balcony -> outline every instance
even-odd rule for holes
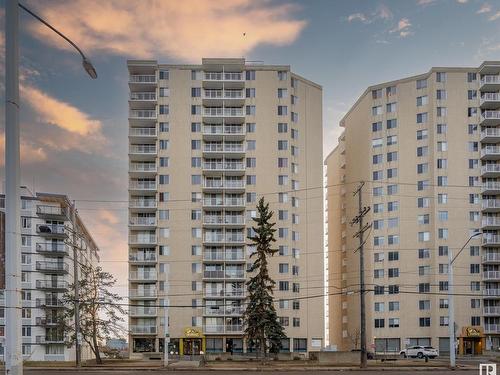
[[[142,92],[144,90],[151,90],[155,89],[157,82],[156,75],[147,74],[149,75],[143,74],[135,74],[133,75],[129,75],[129,87],[131,91],[138,91]]]
[[[130,110],[129,113],[129,119],[138,120],[155,120],[157,119],[157,115],[156,110],[151,110],[146,109],[142,110]]]
[[[157,259],[157,258],[156,254],[151,252],[152,253],[133,253],[129,254],[129,262],[132,263],[156,263]]]
[[[203,199],[202,203],[203,207],[218,207],[223,206],[223,201],[222,197],[218,198],[203,198]]]
[[[213,119],[215,119],[218,124],[222,118],[230,121],[239,122],[243,122],[245,115],[244,111],[242,107],[203,107],[202,116],[205,117],[205,121],[209,122]]]
[[[62,242],[45,242],[43,243],[37,243],[36,246],[36,252],[47,256],[55,256],[59,257],[62,256],[66,256],[69,254],[69,250],[66,244]]]
[[[66,307],[66,304],[62,301],[56,298],[47,298],[45,299],[36,299],[36,307],[39,308],[61,308]]]
[[[129,274],[129,281],[136,281],[140,282],[149,281],[156,281],[157,279],[157,274],[156,270],[152,270],[150,271],[130,271]]]
[[[237,234],[226,234],[226,243],[243,243],[245,242],[245,238],[242,232]]]
[[[500,176],[500,164],[486,164],[481,167],[481,176],[484,177],[496,177]]]
[[[225,278],[228,279],[244,279],[245,277],[244,271],[243,269],[239,270],[227,270],[226,268],[225,274]]]
[[[52,336],[36,336],[36,344],[43,345],[48,344],[46,345],[55,344],[63,344],[66,342],[65,341],[64,337]]]
[[[230,207],[244,207],[245,205],[245,199],[243,198],[237,198],[225,197],[224,201],[224,205]]]
[[[227,261],[232,261],[243,262],[245,261],[244,252],[240,251],[236,252],[230,251],[216,250],[218,251],[205,251],[203,257],[203,261],[214,261],[218,262]]]
[[[482,112],[480,125],[485,126],[495,126],[500,124],[500,111],[492,110],[487,110]]]
[[[142,289],[144,290],[138,289],[129,289],[129,297],[132,299],[156,299],[157,297],[157,291],[153,289]]]
[[[209,334],[218,334],[222,333],[233,334],[242,334],[243,332],[243,325],[205,325],[204,328],[204,333]]]
[[[157,167],[155,162],[137,162],[135,163],[130,163],[129,168],[129,174],[132,176],[138,177],[147,176],[151,176],[151,174],[155,174],[157,171]]]
[[[500,332],[500,324],[484,324],[484,332],[487,334],[499,334]]]
[[[223,261],[225,256],[223,255],[225,254],[223,250],[222,249],[220,250],[212,251],[206,250],[203,255],[203,260],[206,261],[214,261],[219,262]]]
[[[482,222],[482,229],[488,230],[489,229],[496,229],[500,228],[500,217],[483,217]]]
[[[134,192],[143,194],[148,193],[156,193],[156,181],[152,180],[130,180],[129,185],[129,191],[134,191]]]
[[[245,218],[244,216],[234,215],[225,215],[224,218],[224,224],[227,225],[241,226],[245,225]]]
[[[481,78],[480,83],[480,90],[483,91],[495,91],[499,89],[500,87],[500,76],[496,75],[485,75]]]
[[[496,298],[500,298],[500,288],[487,288],[483,289],[483,294],[484,298],[489,299]]]
[[[129,109],[155,109],[157,97],[155,91],[148,91],[144,92],[130,92],[129,101]]]
[[[484,109],[496,109],[500,107],[500,94],[498,93],[490,93],[486,92],[481,95],[480,104],[481,108]]]
[[[37,233],[41,236],[52,237],[57,237],[62,238],[67,237],[67,233],[64,225],[60,224],[38,224],[37,223],[36,228]]]
[[[483,280],[488,281],[500,281],[500,271],[484,271],[483,274]]]
[[[481,159],[486,160],[500,160],[500,147],[494,146],[487,146],[481,149]]]
[[[36,280],[36,287],[37,289],[46,290],[59,290],[63,291],[68,289],[68,282],[63,280]]]
[[[484,233],[483,235],[482,242],[483,246],[487,246],[496,247],[500,246],[500,236],[492,234]]]
[[[482,260],[483,263],[491,263],[495,264],[496,263],[500,263],[500,253],[496,253],[496,252],[494,253],[487,253],[483,255]]]
[[[234,190],[240,191],[245,189],[245,182],[243,179],[237,180],[232,180],[212,179],[206,179],[203,184],[203,188],[208,189],[221,190],[219,189]]]
[[[484,306],[484,315],[495,316],[500,315],[500,306]]]
[[[53,218],[59,220],[67,220],[67,209],[59,206],[41,205],[37,205],[36,211],[38,216],[42,218]]]
[[[208,244],[215,243],[224,243],[224,240],[225,238],[223,233],[205,233],[203,239],[205,243],[210,243]]]
[[[205,72],[203,76],[203,81],[210,82],[218,82],[222,83],[222,82],[226,83],[225,87],[242,87],[242,84],[244,84],[244,76],[242,72]],[[237,83],[240,85],[235,86],[230,83]]]
[[[218,215],[204,215],[203,218],[203,224],[208,226],[213,225],[222,225],[223,221],[223,217]]]
[[[233,90],[211,89],[205,89],[202,96],[203,104],[207,106],[216,106],[221,105],[236,106],[243,105],[245,99],[243,90],[239,89]]]
[[[129,208],[132,209],[143,211],[152,211],[156,210],[157,206],[157,204],[156,199],[130,199],[129,202]]]
[[[206,289],[204,295],[205,298],[222,298],[226,297],[233,298],[244,298],[245,296],[245,291],[244,289],[222,290],[214,290]]]
[[[157,131],[155,127],[133,127],[129,128],[129,140],[137,142],[154,140],[157,136]]]
[[[224,270],[205,270],[203,273],[203,278],[208,279],[224,279],[224,274],[225,276]]]
[[[132,245],[156,245],[157,241],[156,236],[155,234],[133,234],[129,235],[129,244]]]
[[[246,133],[245,129],[243,125],[228,125],[217,124],[213,125],[203,125],[203,133],[204,139],[209,140],[222,140],[223,137],[228,140],[243,140]]]
[[[156,217],[145,217],[133,216],[129,218],[129,226],[131,227],[138,228],[142,228],[155,227],[156,225]]]
[[[496,128],[484,128],[481,132],[481,136],[480,138],[481,142],[490,143],[496,143],[500,142],[500,129]]]
[[[152,144],[135,144],[129,146],[129,156],[131,160],[155,160],[157,154],[157,150],[156,145]]]
[[[144,306],[133,306],[131,307],[130,308],[129,313],[131,317],[155,317],[157,314],[157,309],[156,307]]]
[[[130,325],[130,333],[133,335],[156,335],[157,331],[157,327],[155,326],[135,325]]]
[[[50,327],[51,326],[55,326],[59,325],[59,321],[58,323],[57,319],[42,317],[36,317],[36,319],[35,321],[37,326],[46,326]]]
[[[205,171],[227,172],[239,172],[243,172],[245,171],[245,167],[243,163],[241,162],[226,162],[219,161],[215,162],[204,162],[203,165],[203,170]]]
[[[483,183],[481,191],[482,194],[489,195],[495,195],[499,193],[500,193],[500,181],[488,181],[484,183]]]
[[[61,274],[65,274],[69,272],[69,265],[65,263],[54,261],[55,262],[43,261],[37,261],[36,264],[36,270],[42,273],[49,273],[51,274],[56,273]]]

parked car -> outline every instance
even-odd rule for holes
[[[412,358],[423,358],[427,356],[428,357],[432,359],[438,357],[439,354],[437,349],[436,349],[431,346],[412,346],[407,348],[400,351],[400,355],[404,357],[405,358],[409,357]]]

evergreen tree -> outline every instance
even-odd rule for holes
[[[246,283],[249,296],[245,313],[244,312],[245,330],[245,334],[250,345],[254,345],[257,350],[265,356],[268,352],[277,353],[281,347],[281,340],[285,338],[284,330],[279,321],[273,302],[273,290],[276,282],[269,277],[268,262],[268,257],[272,257],[278,250],[271,247],[275,241],[274,234],[276,230],[273,228],[275,223],[271,221],[273,214],[269,209],[269,204],[265,202],[263,197],[258,202],[257,209],[257,217],[253,219],[256,225],[253,229],[255,235],[248,238],[256,248],[254,252],[250,255],[250,259],[254,259],[249,271],[254,274]]]

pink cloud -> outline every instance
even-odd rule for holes
[[[21,147],[20,151],[21,155],[21,162],[27,164],[32,164],[47,161],[47,154],[45,150],[41,147],[30,142],[25,141],[21,139]],[[4,166],[5,150],[5,134],[0,132],[0,166]]]
[[[50,22],[53,22],[71,38],[77,41],[84,50],[92,54],[109,53],[139,58],[167,56],[188,60],[193,60],[208,56],[243,56],[259,44],[287,45],[296,40],[306,23],[293,17],[298,8],[291,4],[272,5],[269,0],[232,0],[204,1],[200,0],[166,1],[155,0],[126,2],[117,0],[104,1],[90,0],[77,0],[72,2],[62,1],[52,2],[50,6],[38,7],[38,3],[31,1],[31,6]],[[58,36],[38,23],[32,23],[31,28],[41,40],[59,48],[69,48]]]
[[[395,27],[388,32],[393,33],[398,33],[400,37],[404,38],[405,37],[412,35],[413,33],[410,29],[412,25],[408,18],[403,18],[401,19],[400,19],[396,27]]]

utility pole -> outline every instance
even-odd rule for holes
[[[80,332],[80,322],[79,305],[80,295],[79,291],[78,268],[79,266],[78,261],[78,257],[77,234],[76,211],[76,205],[74,200],[70,208],[71,210],[72,232],[73,261],[73,272],[75,304],[74,313],[75,337],[75,355],[76,367],[81,367],[81,357]]]
[[[167,304],[170,303],[166,301],[165,305],[164,306],[164,335],[164,367],[168,367],[169,360],[168,355],[169,355],[168,348],[170,341],[169,329],[168,318],[168,308]]]
[[[6,180],[5,203],[6,212],[5,233],[5,270],[6,320],[5,324],[6,336],[5,367],[7,375],[23,375],[21,325],[21,275],[20,222],[20,140],[19,117],[19,47],[18,43],[19,23],[19,6],[17,0],[5,0],[5,7],[6,11],[5,20],[6,48],[5,69],[6,94],[5,123],[5,174]]]
[[[360,291],[360,325],[361,354],[360,368],[367,368],[366,329],[366,317],[365,294],[364,258],[364,232],[371,227],[371,224],[363,224],[363,217],[370,211],[370,207],[362,207],[362,189],[364,185],[363,180],[353,194],[354,196],[358,195],[358,214],[351,222],[351,226],[357,223],[359,229],[352,237],[359,237],[359,245],[358,249],[360,258],[359,263]]]

